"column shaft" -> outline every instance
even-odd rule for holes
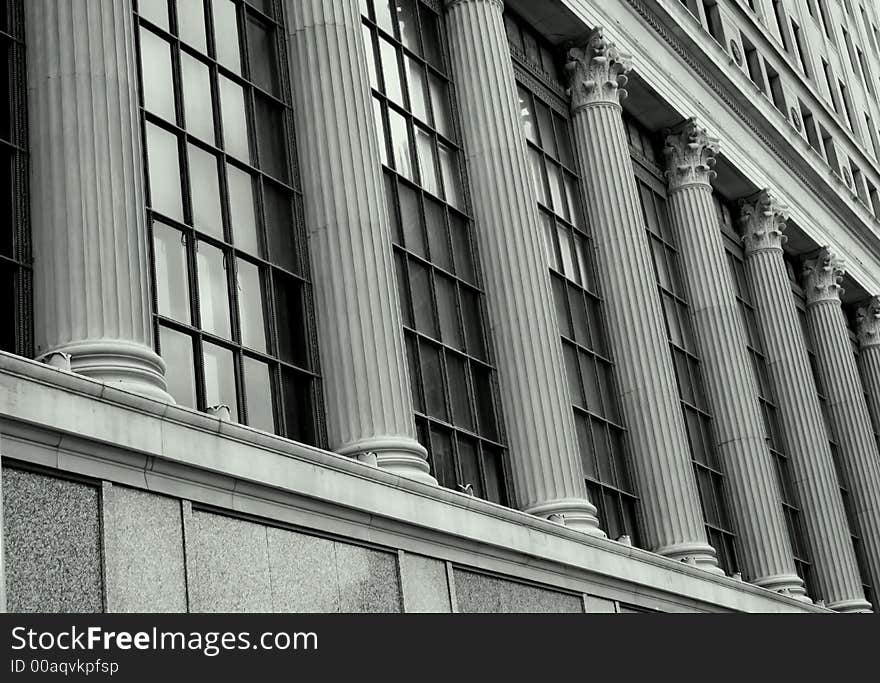
[[[828,409],[838,443],[839,464],[849,492],[856,531],[861,538],[868,581],[875,587],[880,586],[880,459],[846,322],[841,308],[839,280],[844,270],[826,248],[818,257],[806,262],[804,287],[807,298],[807,324],[814,343],[819,374],[825,390]]]
[[[452,0],[447,2],[447,29],[451,69],[458,99],[478,244],[481,256],[491,330],[494,336],[501,399],[505,413],[511,463],[520,508],[539,516],[564,515],[566,525],[591,533],[599,533],[595,507],[587,500],[585,481],[577,448],[571,403],[567,394],[561,343],[554,315],[548,268],[545,259],[535,196],[530,182],[525,142],[520,130],[515,83],[499,0]]]
[[[292,81],[312,268],[330,448],[344,455],[375,452],[380,468],[435,484],[428,471],[427,452],[416,440],[398,297],[395,285],[390,224],[384,201],[378,141],[372,116],[366,58],[363,51],[358,0],[291,0],[287,2]]]
[[[36,352],[41,358],[57,352],[70,353],[72,370],[161,400],[172,401],[165,391],[164,364],[152,348],[148,252],[137,93],[136,57],[131,0],[34,0],[24,4],[28,60],[31,218],[34,243],[35,327]]]
[[[799,320],[785,266],[782,247],[786,222],[784,210],[764,191],[757,199],[744,205],[741,220],[745,246],[745,269],[763,339],[768,371],[776,391],[778,416],[785,438],[809,546],[818,594],[831,608],[843,611],[864,611],[868,606],[863,597],[857,565],[849,535],[821,410],[818,400]]]
[[[634,176],[619,101],[619,85],[625,85],[628,68],[612,45],[607,44],[598,30],[591,36],[586,47],[570,50],[568,67],[572,97],[573,140],[585,188],[587,212],[595,245],[599,278],[603,286],[609,338],[616,367],[621,409],[628,436],[645,524],[644,532],[647,548],[675,559],[693,558],[701,567],[718,570],[714,551],[708,544],[663,317]]]
[[[670,216],[676,236],[697,344],[702,361],[701,367],[712,411],[715,446],[726,480],[729,504],[741,550],[742,571],[746,579],[762,587],[799,596],[804,596],[803,581],[797,576],[790,539],[786,528],[774,463],[767,444],[756,384],[734,291],[729,276],[729,268],[712,196],[711,182],[718,145],[691,119],[680,133],[668,136],[665,150],[668,162]]]

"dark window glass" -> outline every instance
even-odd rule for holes
[[[429,451],[432,471],[442,485],[506,504],[507,498],[503,460],[504,449],[499,424],[493,367],[489,361],[483,311],[484,307],[465,196],[461,157],[452,112],[452,90],[443,55],[442,20],[433,6],[419,0],[362,0],[364,49],[367,55],[376,124],[382,150],[386,200],[392,224],[397,277],[419,440]]]
[[[180,404],[204,410],[213,404],[227,404],[234,420],[299,440],[319,442],[319,387],[313,362],[311,296],[303,251],[301,194],[292,181],[292,112],[282,82],[286,66],[285,35],[274,0],[140,0],[136,5],[149,220],[152,247],[157,348],[168,366],[169,391]]]
[[[26,356],[33,356],[32,327],[32,293],[31,246],[27,206],[27,165],[26,114],[23,9],[22,0],[9,0],[0,11],[0,60],[5,65],[0,80],[0,315],[3,321],[0,325],[0,349]]]

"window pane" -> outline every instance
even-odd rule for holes
[[[430,73],[429,78],[431,101],[433,109],[434,119],[434,124],[438,131],[449,138],[453,138],[454,134],[449,100],[448,87],[444,80],[432,73]]]
[[[238,30],[235,5],[231,0],[213,0],[213,8],[215,40],[218,61],[235,73],[240,73],[241,65]]]
[[[180,39],[206,54],[207,52],[204,9],[203,0],[184,0],[177,3],[177,9]]]
[[[259,268],[250,262],[238,259],[237,264],[239,307],[242,345],[264,352],[266,351],[265,324],[263,310],[263,295]]]
[[[379,40],[380,56],[385,88],[385,94],[394,102],[402,106],[404,104],[400,79],[400,75],[397,49],[381,36]]]
[[[150,202],[151,208],[179,221],[183,220],[180,177],[179,155],[176,136],[154,125],[147,123],[146,130],[150,194]]]
[[[257,135],[257,139],[261,169],[274,177],[284,181],[288,180],[287,161],[287,152],[285,131],[284,110],[281,106],[258,94],[255,98],[255,112]]]
[[[233,353],[229,350],[210,343],[204,342],[203,347],[203,357],[206,395],[206,406],[226,405],[229,407],[232,420],[238,422],[238,413],[233,360]]]
[[[494,402],[492,382],[490,374],[487,370],[478,364],[472,363],[473,387],[477,405],[480,434],[493,440],[498,438],[497,427],[494,410]]]
[[[462,207],[461,186],[461,181],[455,152],[450,148],[440,143],[439,148],[440,165],[442,174],[446,200],[452,205],[456,207]]]
[[[400,37],[402,43],[416,53],[420,53],[419,26],[418,27],[416,8],[416,0],[397,0],[397,4],[398,8],[397,12]]]
[[[455,263],[456,274],[463,279],[473,283],[475,279],[475,274],[473,261],[469,239],[467,223],[453,211],[449,211],[449,223]]]
[[[433,464],[433,472],[441,486],[456,488],[457,476],[455,467],[450,434],[448,430],[431,426],[431,452]]]
[[[409,260],[409,269],[412,300],[416,329],[431,336],[436,337],[437,333],[434,317],[434,312],[430,273],[428,269],[413,260]]]
[[[197,245],[197,256],[199,291],[199,305],[201,316],[201,328],[209,332],[227,338],[231,338],[229,316],[229,303],[224,256],[222,251],[206,243],[202,242]]]
[[[452,258],[447,239],[444,208],[441,204],[426,197],[424,204],[426,224],[426,229],[430,250],[431,262],[447,270],[452,271]]]
[[[362,25],[362,36],[366,59],[370,83],[372,88],[379,90],[375,59],[374,47],[372,37],[372,33],[367,26]]]
[[[241,87],[229,80],[221,76],[219,80],[223,133],[224,147],[227,152],[245,161],[250,162],[250,145],[249,147],[245,108],[244,93]]]
[[[431,416],[441,419],[446,420],[447,416],[445,401],[444,397],[443,376],[439,350],[431,344],[420,343],[421,371],[426,404],[426,412]]]
[[[179,405],[196,408],[196,396],[194,376],[194,360],[192,339],[187,335],[163,326],[159,326],[159,342],[161,355],[166,365],[166,379],[168,392]]]
[[[484,358],[484,347],[483,343],[479,299],[477,293],[465,287],[461,287],[460,290],[462,313],[467,341],[467,350],[469,354],[477,358]]]
[[[416,126],[416,140],[420,172],[421,184],[424,189],[436,195],[439,195],[439,189],[437,180],[435,155],[433,138],[430,134]]]
[[[182,232],[158,222],[153,222],[153,238],[156,278],[156,293],[159,313],[163,315],[185,323],[190,323],[189,292],[187,274],[186,255]]]
[[[315,430],[313,414],[313,400],[312,379],[294,371],[282,369],[282,393],[285,422],[285,435],[291,439],[308,443],[315,443]]]
[[[419,197],[416,191],[401,182],[398,188],[404,242],[404,246],[409,250],[423,257],[427,255],[424,235],[422,227]]]
[[[479,458],[476,444],[473,440],[459,436],[457,440],[459,460],[462,474],[462,483],[466,485],[470,484],[473,495],[481,498],[485,495],[482,484],[479,465]]]
[[[215,237],[222,238],[223,234],[218,174],[216,157],[190,144],[188,145],[190,169],[190,182],[193,204],[193,223],[196,228]]]
[[[533,184],[536,194],[536,199],[545,206],[549,206],[549,204],[546,192],[544,179],[543,158],[540,152],[533,148],[529,148],[530,160],[531,164]]]
[[[309,354],[305,334],[304,316],[301,286],[299,282],[293,278],[282,275],[276,271],[274,280],[278,343],[278,355],[283,360],[301,367],[309,367]]]
[[[430,123],[425,95],[425,77],[424,68],[416,61],[409,57],[405,57],[405,64],[411,105],[410,109],[413,114],[422,121],[426,123]]]
[[[458,349],[463,349],[463,339],[459,328],[458,313],[458,307],[456,297],[456,287],[453,281],[441,275],[435,275],[436,291],[441,332],[441,337],[443,342]]]
[[[183,92],[185,123],[187,131],[208,142],[215,144],[214,124],[209,69],[206,65],[181,51],[181,63],[183,83]]]
[[[140,16],[167,30],[169,28],[168,11],[168,0],[138,0],[137,5]]]
[[[376,128],[380,155],[380,160],[382,164],[388,165],[389,163],[387,152],[387,136],[383,117],[381,104],[378,99],[373,98],[373,105],[374,120]]]
[[[464,359],[452,353],[447,353],[446,357],[449,383],[449,389],[453,414],[453,421],[456,426],[474,430],[474,416],[472,411],[467,379],[467,364]]]
[[[254,359],[244,356],[244,379],[248,413],[248,425],[269,432],[275,431],[273,412],[270,373],[268,365]]]
[[[391,141],[394,158],[395,168],[400,174],[409,179],[413,178],[412,169],[412,159],[406,121],[402,116],[389,108],[388,112],[391,136]]]
[[[537,118],[541,141],[542,148],[553,157],[558,158],[558,152],[553,131],[551,116],[549,108],[541,102],[536,102]]]
[[[527,140],[537,143],[538,142],[535,123],[536,119],[532,97],[525,89],[520,86],[518,92],[520,119],[522,130]]]
[[[145,108],[170,122],[175,122],[174,90],[172,83],[172,73],[170,45],[166,41],[147,30],[142,28],[140,31],[143,96]]]
[[[257,85],[272,93],[276,93],[278,88],[278,60],[276,55],[274,30],[261,20],[248,13],[247,22],[248,50],[251,80]]]
[[[258,243],[254,197],[253,183],[251,175],[227,163],[227,176],[232,234],[232,238],[236,247],[255,255],[260,255]]]
[[[428,62],[442,71],[443,67],[442,51],[440,41],[438,21],[436,14],[423,5],[420,8],[420,21],[422,29],[421,33],[423,42],[423,55]]]
[[[263,180],[264,198],[265,224],[266,229],[268,252],[268,257],[270,261],[292,272],[298,272],[295,243],[295,224],[290,195],[273,184]]]

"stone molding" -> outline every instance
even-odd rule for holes
[[[716,156],[720,150],[719,139],[709,136],[705,128],[699,125],[696,118],[690,118],[678,132],[667,131],[663,153],[666,159],[667,169],[664,174],[669,185],[670,192],[675,192],[689,185],[700,185],[711,189],[711,181],[718,175],[713,169],[716,164]]]
[[[627,97],[625,86],[629,80],[627,74],[632,68],[630,57],[619,50],[614,43],[605,39],[603,29],[600,27],[593,30],[585,40],[583,46],[573,46],[568,49],[566,55],[565,73],[568,83],[568,93],[571,98],[571,109],[573,114],[583,107],[595,104],[614,104],[619,106],[621,100]]]
[[[788,214],[788,209],[775,195],[770,189],[764,189],[752,198],[739,201],[740,214],[738,221],[746,256],[760,251],[769,250],[782,250],[787,238],[784,232],[787,228]]]
[[[845,272],[844,264],[829,247],[825,245],[816,256],[804,262],[802,274],[804,290],[808,306],[827,301],[839,304],[841,295],[844,290],[839,284]]]

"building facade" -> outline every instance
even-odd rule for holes
[[[869,0],[4,0],[0,20],[7,108],[0,114],[0,458],[2,462],[2,602],[7,611],[280,611],[867,612],[880,609],[880,10]]]

